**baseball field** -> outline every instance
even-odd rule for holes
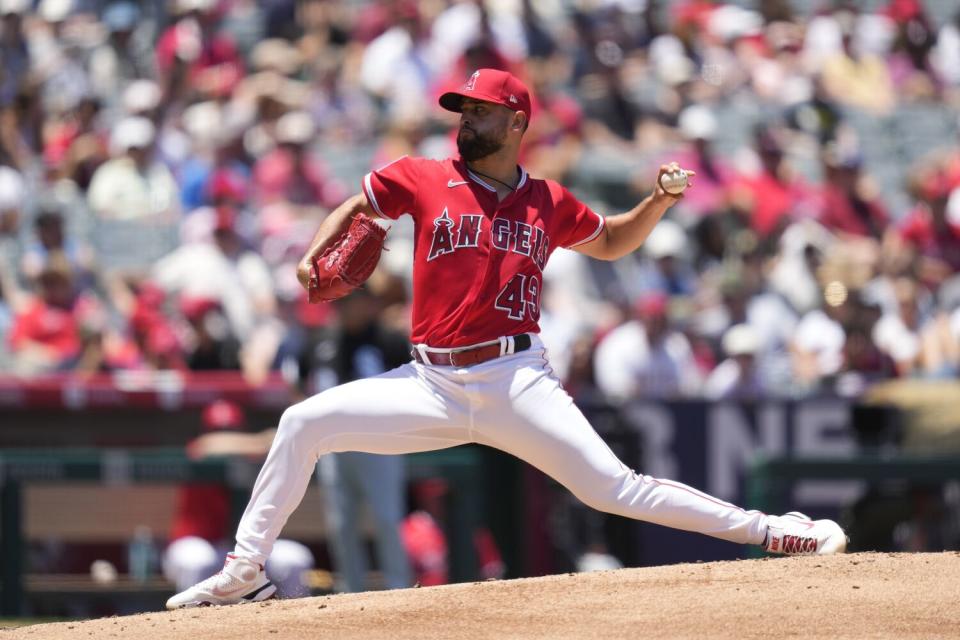
[[[3,640],[58,640],[62,638],[136,638],[140,640],[252,639],[361,638],[653,638],[960,638],[960,552],[905,554],[854,554],[830,557],[801,557],[680,565],[480,583],[269,602],[235,607],[209,608],[40,625],[0,632]]]

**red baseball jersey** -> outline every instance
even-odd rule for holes
[[[415,228],[412,342],[440,348],[462,347],[527,332],[538,333],[542,270],[555,247],[571,248],[595,239],[604,228],[604,219],[554,181],[531,179],[523,169],[516,190],[500,202],[493,186],[472,171],[459,159],[435,160],[405,157],[365,176],[363,190],[378,215],[394,220],[405,214],[413,215]]]

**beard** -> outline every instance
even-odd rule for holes
[[[464,135],[464,130],[460,131],[457,137],[457,148],[462,158],[466,161],[475,161],[496,153],[503,148],[503,140],[505,136],[484,135],[470,129],[472,136],[467,139]]]

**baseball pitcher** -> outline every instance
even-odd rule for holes
[[[457,142],[460,157],[437,161],[407,156],[365,176],[361,190],[324,220],[297,271],[312,300],[339,298],[368,276],[379,256],[383,231],[368,218],[394,219],[410,214],[415,224],[412,361],[385,374],[332,388],[287,408],[238,529],[235,548],[218,574],[170,598],[168,608],[262,601],[276,591],[262,567],[288,518],[301,501],[318,458],[331,452],[358,451],[382,454],[404,454],[478,442],[522,458],[560,482],[585,503],[599,510],[786,554],[831,554],[845,551],[847,537],[837,523],[827,520],[814,521],[797,512],[778,517],[743,509],[676,482],[639,475],[619,461],[591,427],[554,374],[538,333],[542,270],[555,248],[572,249],[597,259],[615,260],[639,248],[666,210],[680,198],[691,172],[684,176],[676,164],[661,166],[654,192],[628,212],[603,218],[554,181],[535,179],[517,164],[521,141],[532,116],[528,89],[510,73],[480,68],[459,91],[441,95],[440,106],[460,114]]]

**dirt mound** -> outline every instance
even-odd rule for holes
[[[257,639],[374,638],[675,638],[765,638],[790,636],[804,638],[960,638],[960,552],[929,554],[854,554],[836,557],[777,558],[759,560],[668,566],[406,590],[276,601],[235,607],[209,608],[33,626],[0,633],[0,638],[30,640],[134,638],[141,640]]]

